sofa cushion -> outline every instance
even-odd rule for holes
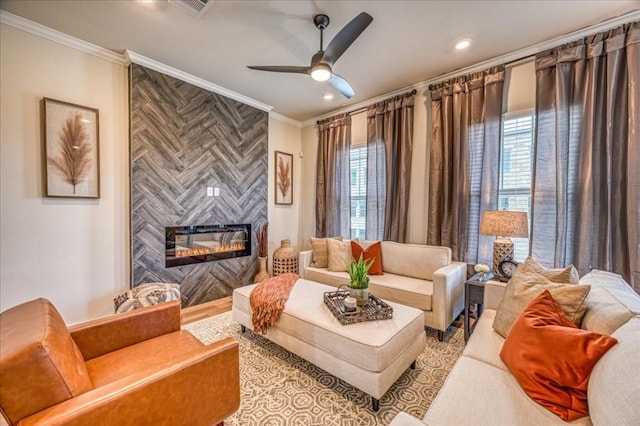
[[[534,400],[566,421],[571,421],[588,415],[587,396],[588,379],[595,364],[618,341],[609,336],[577,328],[573,322],[567,317],[562,308],[553,298],[548,290],[544,291],[532,301],[517,318],[504,342],[500,356],[527,394]]]
[[[424,422],[431,426],[474,425],[486,426],[561,425],[566,424],[556,416],[529,398],[509,371],[497,368],[480,361],[462,355],[456,363],[424,418]],[[588,418],[580,418],[571,425],[592,425]]]
[[[351,241],[343,241],[332,239],[327,239],[328,259],[328,270],[334,272],[346,272],[346,265],[352,260]],[[354,241],[358,241],[356,238]]]
[[[590,285],[580,285],[555,283],[533,271],[523,268],[521,263],[512,278],[507,285],[501,302],[498,307],[493,325],[494,329],[502,336],[506,337],[512,325],[518,316],[530,302],[546,289],[550,291],[553,297],[562,307],[569,318],[576,326],[580,326],[586,307],[586,297],[590,289]]]
[[[427,311],[432,311],[433,282],[415,278],[387,273],[383,275],[370,276],[369,289],[370,293],[382,299],[391,301],[418,308]]]
[[[382,256],[384,260],[383,268],[385,273],[389,273],[433,281],[434,272],[443,267],[451,264],[451,249],[446,247],[399,243],[388,241],[381,242],[382,250]]]
[[[469,340],[464,348],[463,355],[476,359],[497,368],[507,371],[508,369],[502,360],[499,355],[505,339],[493,330],[492,324],[495,317],[496,311],[489,309],[485,309],[481,316],[476,322]]]
[[[589,412],[594,424],[603,425],[637,425],[640,418],[640,316],[635,316],[615,331],[612,335],[619,342],[605,354],[595,366],[591,374],[588,386]]]
[[[0,315],[0,398],[2,406],[9,418],[19,419],[91,390],[93,386],[86,368],[84,360],[77,346],[73,340],[62,318],[50,301],[40,298],[8,309]]]
[[[367,246],[361,245],[355,241],[351,241],[351,246],[352,256],[355,260],[359,260],[361,255],[364,261],[372,261],[368,274],[371,275],[383,275],[383,265],[382,260],[381,245],[379,241],[374,242]]]
[[[635,315],[640,315],[640,298],[621,276],[615,273],[597,270],[593,270],[579,281],[583,284],[590,284],[592,288],[587,299],[587,308],[582,323],[581,328],[606,334],[611,334]]]
[[[324,268],[328,267],[328,257],[327,238],[315,238],[311,237],[310,241],[312,249],[312,255],[311,266],[316,267]],[[343,236],[338,236],[331,238],[339,241],[343,240]]]

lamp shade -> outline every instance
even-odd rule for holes
[[[518,237],[525,238],[529,237],[528,228],[527,212],[499,210],[501,211],[484,211],[482,217],[480,227],[480,234],[507,237]]]

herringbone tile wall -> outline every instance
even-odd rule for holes
[[[132,282],[134,286],[147,282],[174,282],[180,284],[183,308],[231,295],[234,288],[250,283],[257,270],[256,237],[252,235],[252,256],[165,269],[165,226],[251,223],[254,228],[267,221],[268,113],[136,64],[132,64],[130,69],[131,91],[131,234]],[[206,186],[220,187],[220,197],[206,197]]]

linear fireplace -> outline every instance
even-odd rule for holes
[[[165,267],[172,267],[190,264],[215,261],[251,255],[251,224],[232,224],[230,225],[216,225],[169,227],[165,228],[166,244]]]

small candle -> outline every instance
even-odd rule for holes
[[[356,310],[356,302],[357,302],[355,298],[348,296],[343,300],[345,311],[346,312],[352,312]]]

